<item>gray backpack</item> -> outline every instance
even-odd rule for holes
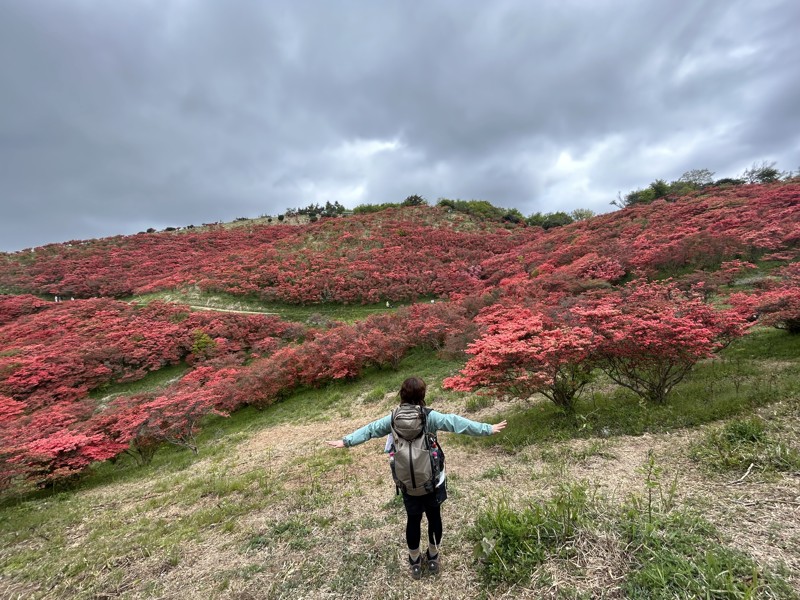
[[[422,496],[433,492],[444,468],[444,456],[435,434],[427,432],[427,417],[430,410],[416,405],[402,404],[391,414],[391,428],[395,444],[390,452],[390,461],[393,478],[398,490],[413,496]]]

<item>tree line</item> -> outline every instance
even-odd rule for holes
[[[611,204],[622,208],[638,204],[648,204],[659,199],[668,199],[687,195],[696,191],[713,187],[776,183],[780,181],[790,181],[800,176],[800,168],[797,173],[790,171],[783,171],[778,169],[775,162],[761,161],[744,170],[739,177],[714,179],[715,173],[706,168],[689,170],[682,174],[678,179],[668,183],[665,179],[656,179],[646,187],[634,190],[623,196],[619,193],[617,197]]]

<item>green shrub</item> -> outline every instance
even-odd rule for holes
[[[197,328],[193,333],[193,337],[192,354],[199,356],[210,356],[214,351],[216,347],[216,343],[207,333]]]
[[[747,555],[718,543],[720,535],[712,525],[699,516],[686,512],[678,512],[658,516],[654,521],[647,521],[642,514],[632,510],[622,521],[628,557],[631,562],[627,579],[623,587],[628,598],[652,600],[682,598],[728,599],[773,598],[798,598],[789,585],[778,576],[765,572]]]
[[[759,471],[792,471],[800,469],[800,453],[797,449],[778,439],[768,431],[768,424],[758,416],[735,419],[722,426],[709,430],[702,439],[691,447],[690,456],[696,461],[713,471],[739,471],[748,470],[754,467]]]
[[[385,387],[379,386],[372,389],[366,394],[364,398],[364,402],[369,403],[375,403],[383,400],[386,393]]]
[[[503,221],[505,216],[515,217],[520,214],[519,211],[506,209],[492,205],[490,202],[483,200],[471,200],[467,201],[458,199],[439,198],[437,206],[449,209],[479,218],[497,221]]]
[[[482,409],[487,408],[493,405],[493,399],[487,395],[473,395],[468,398],[465,403],[465,410],[469,413],[476,412]]]
[[[551,499],[541,504],[532,504],[521,510],[514,510],[503,501],[479,514],[469,535],[475,542],[475,551],[481,565],[481,574],[487,584],[492,585],[525,583],[529,581],[534,570],[546,560],[550,554],[556,553],[568,555],[570,551],[566,543],[575,536],[578,529],[585,521],[587,508],[587,490],[583,484],[563,485],[557,490]]]
[[[380,204],[364,204],[356,206],[353,210],[353,214],[357,215],[370,214],[380,212],[387,209],[393,208],[397,208],[401,206],[399,203],[382,203]]]

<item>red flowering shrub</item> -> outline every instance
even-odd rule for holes
[[[789,286],[787,285],[761,294],[755,307],[755,312],[761,316],[760,320],[763,324],[788,331],[793,334],[800,334],[800,285]]]
[[[0,424],[6,421],[12,420],[15,417],[23,413],[24,411],[25,404],[3,395],[0,395]]]
[[[23,315],[27,315],[35,313],[50,307],[53,304],[30,295],[8,296],[10,295],[0,295],[0,326],[10,322]]]
[[[328,302],[353,303],[372,303],[388,299],[395,301],[414,300],[423,296],[480,291],[483,287],[481,261],[500,252],[506,252],[527,235],[524,229],[509,231],[497,224],[488,224],[460,215],[450,215],[440,208],[412,208],[324,221],[299,227],[260,225],[166,234],[140,235],[44,246],[33,253],[0,254],[0,280],[10,288],[37,293],[80,297],[101,296],[119,297],[166,289],[194,286],[204,291],[220,291],[240,295],[255,295],[265,300],[305,304]]]
[[[486,284],[501,287],[506,294],[526,301],[542,299],[550,293],[575,294],[601,286],[605,282],[616,283],[615,275],[622,272],[650,276],[684,272],[692,267],[704,272],[713,271],[723,262],[752,260],[766,253],[784,259],[796,258],[800,235],[800,182],[769,185],[752,185],[733,188],[708,188],[671,202],[660,201],[635,206],[550,230],[514,246],[510,251],[486,258],[481,264]],[[591,265],[593,256],[607,262],[611,269],[585,270],[583,261]],[[593,278],[594,273],[603,275]]]
[[[671,389],[682,380],[697,361],[710,355],[745,332],[745,322],[736,310],[718,311],[703,301],[699,294],[683,292],[672,282],[649,282],[635,281],[618,291],[593,298],[571,310],[601,339],[597,346],[598,366],[604,370],[613,381],[631,390],[650,402],[664,403]]]
[[[273,352],[284,339],[302,335],[303,328],[286,323],[275,317],[224,313],[188,312],[184,306],[155,302],[145,306],[132,305],[108,299],[95,299],[75,302],[51,303],[48,308],[37,313],[24,315],[0,327],[0,345],[5,350],[0,356],[0,392],[24,401],[30,410],[61,401],[82,399],[89,391],[112,381],[130,381],[142,378],[146,373],[183,360],[193,363],[202,362],[219,355],[234,354],[248,348],[263,352]]]
[[[519,306],[509,307],[496,306],[486,309],[476,318],[476,322],[486,327],[484,334],[467,348],[467,353],[473,355],[459,375],[443,380],[444,387],[464,391],[480,388],[487,388],[525,398],[538,391],[564,410],[573,411],[575,398],[590,380],[592,365],[591,358],[597,342],[595,334],[588,327],[564,325],[553,321],[544,315]]]
[[[19,475],[41,483],[79,473],[95,460],[105,460],[127,449],[131,443],[143,447],[166,441],[190,445],[201,415],[242,406],[246,401],[234,392],[229,364],[244,362],[247,349],[257,357],[268,355],[280,348],[287,340],[303,334],[306,329],[270,316],[190,312],[184,307],[159,302],[140,307],[108,299],[43,303],[29,297],[18,300],[3,297],[2,306],[13,308],[14,317],[0,326],[0,467],[4,484]],[[113,381],[131,381],[143,377],[148,372],[183,360],[193,364],[209,364],[212,394],[205,398],[195,393],[201,384],[191,378],[171,388],[166,398],[148,399],[121,412],[116,405],[107,408],[88,398],[87,392]]]
[[[731,294],[729,301],[741,314],[753,320],[757,319],[761,324],[785,330],[794,334],[800,333],[800,262],[796,262],[777,269],[771,277],[759,281],[756,289],[752,292]]]
[[[78,475],[93,462],[106,460],[118,455],[125,448],[100,434],[90,435],[65,429],[34,440],[27,444],[15,461],[21,466],[21,470],[27,478],[36,481],[40,486],[56,480],[62,480]]]

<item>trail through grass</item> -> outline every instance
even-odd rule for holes
[[[191,289],[151,293],[128,298],[125,300],[145,303],[157,300],[186,304],[198,310],[214,310],[252,314],[276,315],[285,320],[307,323],[321,322],[325,320],[341,321],[351,323],[379,313],[394,311],[403,304],[394,303],[388,307],[383,303],[367,305],[347,305],[327,303],[304,306],[274,302],[267,302],[256,298],[239,296],[222,293],[206,293]]]

